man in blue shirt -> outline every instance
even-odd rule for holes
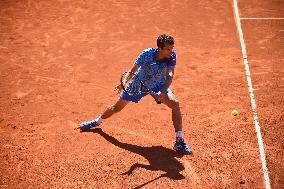
[[[173,49],[174,45],[174,38],[168,35],[164,34],[159,36],[157,40],[157,44],[158,48],[150,48],[143,50],[141,54],[139,55],[131,69],[128,71],[136,73],[149,89],[157,94],[157,99],[169,107],[172,111],[172,119],[173,123],[176,133],[176,141],[173,148],[177,151],[186,154],[191,154],[192,151],[185,142],[182,136],[182,120],[180,108],[179,103],[172,91],[169,87],[171,85],[174,74],[174,70],[176,63],[176,53]],[[120,97],[117,102],[106,109],[100,116],[93,120],[89,121],[83,121],[80,125],[80,131],[87,131],[91,128],[100,125],[104,119],[111,117],[115,113],[120,111],[131,101],[136,103],[147,94],[131,95],[123,91],[121,85],[116,86],[116,88],[120,92]]]

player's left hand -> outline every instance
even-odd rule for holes
[[[159,91],[157,94],[157,100],[163,102],[166,97],[166,93]]]

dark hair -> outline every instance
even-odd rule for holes
[[[164,34],[160,35],[157,39],[157,45],[159,48],[163,48],[165,44],[166,43],[170,45],[174,45],[174,38],[171,36]]]

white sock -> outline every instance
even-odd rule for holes
[[[177,139],[178,138],[182,138],[182,131],[177,131],[176,134]]]
[[[97,124],[101,124],[102,120],[101,115],[99,117],[94,120],[97,122]]]

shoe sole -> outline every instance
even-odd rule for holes
[[[79,127],[81,132],[89,131],[91,128],[99,127],[97,126],[101,125],[96,123],[95,125],[86,129],[82,129],[84,130],[80,129],[82,128],[80,123],[80,127]]]
[[[173,147],[174,151],[176,151],[178,153],[188,155],[192,154],[192,151],[187,152],[181,151],[183,150],[178,150],[174,148]]]

